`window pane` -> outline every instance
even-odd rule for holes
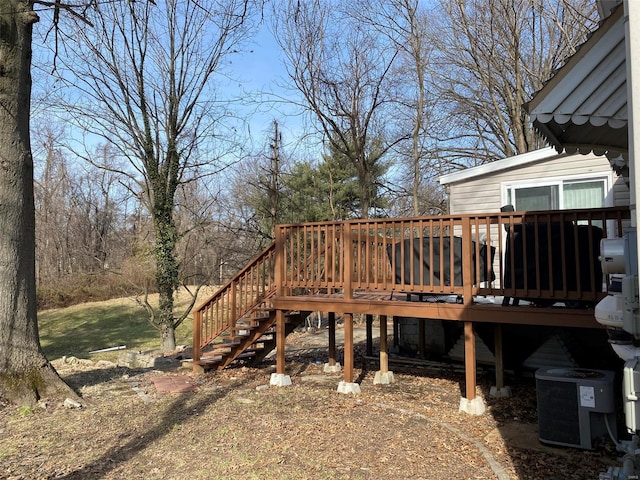
[[[592,181],[590,182],[584,182],[569,184],[564,184],[563,188],[564,202],[564,208],[568,209],[583,208],[598,208],[604,206],[604,181]]]
[[[521,188],[515,189],[515,206],[517,211],[532,210],[550,210],[559,208],[558,197],[558,185],[552,185],[548,186]]]

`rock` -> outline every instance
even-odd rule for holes
[[[102,368],[115,368],[117,365],[113,362],[105,360],[100,360],[95,363],[96,368],[97,367]]]
[[[180,362],[176,359],[168,357],[151,355],[133,351],[126,351],[119,354],[117,361],[117,366],[125,367],[133,369],[140,368],[146,369],[147,368],[160,369],[178,366]]]
[[[63,405],[67,408],[71,409],[72,408],[81,408],[82,404],[79,402],[75,400],[70,398],[66,398],[64,401]]]

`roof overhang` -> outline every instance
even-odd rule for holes
[[[563,66],[555,74],[525,107],[536,129],[560,152],[586,154],[592,152],[599,155],[606,154],[610,160],[628,157],[628,124],[626,78],[625,28],[622,7],[618,7]]]
[[[488,175],[493,175],[500,172],[512,169],[521,168],[533,164],[558,158],[564,155],[559,153],[553,147],[550,147],[532,151],[498,160],[474,167],[468,168],[440,176],[438,180],[442,186],[477,178]]]

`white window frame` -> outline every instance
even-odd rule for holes
[[[509,191],[513,192],[514,189],[551,186],[556,185],[559,187],[559,196],[558,201],[560,210],[564,209],[564,198],[562,186],[567,183],[571,183],[590,182],[596,180],[602,180],[604,183],[604,207],[610,207],[614,206],[613,192],[612,188],[613,184],[613,177],[612,173],[597,172],[559,177],[554,177],[535,179],[512,180],[508,182],[502,182],[501,187],[501,205],[508,204]]]

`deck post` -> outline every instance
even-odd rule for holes
[[[375,375],[374,384],[390,384],[395,382],[393,372],[389,371],[388,356],[387,315],[380,315],[380,358],[380,370]]]
[[[463,305],[469,305],[473,304],[473,285],[475,280],[472,275],[473,249],[471,222],[469,216],[462,217],[462,268],[463,290]]]
[[[233,281],[231,285],[230,292],[230,312],[229,325],[235,327],[237,322],[237,294],[236,281]]]
[[[500,388],[504,387],[503,355],[502,342],[502,326],[498,323],[494,328],[495,351],[496,365],[495,364],[496,372],[496,386]]]
[[[343,295],[345,300],[349,300],[353,298],[353,287],[352,283],[353,279],[354,263],[353,253],[352,230],[351,223],[347,222],[345,224],[345,230],[341,238],[342,240],[342,246],[344,262],[342,266],[344,278],[344,284]]]
[[[270,384],[276,386],[286,386],[291,385],[291,378],[286,374],[285,365],[285,341],[286,337],[285,324],[285,314],[283,310],[278,309],[276,312],[276,372],[271,375]]]
[[[476,397],[476,342],[473,323],[466,321],[464,325],[465,359],[465,390],[466,398],[461,398],[460,405],[460,411],[477,415],[484,413],[485,407],[484,403],[481,397]]]
[[[344,368],[344,378],[345,382],[351,383],[353,382],[354,366],[353,336],[353,314],[347,312],[344,316]]]
[[[465,395],[468,400],[473,400],[476,395],[476,351],[475,334],[472,322],[464,322],[465,348],[465,380],[466,384]]]
[[[503,351],[502,324],[496,324],[494,327],[495,372],[496,378],[496,385],[491,387],[490,392],[490,396],[495,397],[511,397],[511,392],[510,387],[504,385],[504,372]]]
[[[335,312],[328,312],[328,363],[325,363],[324,368],[324,373],[333,373],[340,372],[341,366],[336,360],[336,316]]]
[[[275,235],[275,244],[274,267],[274,281],[276,288],[276,296],[283,296],[284,292],[285,266],[284,237],[282,228],[276,228]]]
[[[354,382],[354,360],[353,327],[353,313],[344,313],[344,380],[339,383],[338,388],[338,393],[360,393],[360,385]]]
[[[372,333],[373,315],[371,314],[366,314],[366,356],[373,356],[373,331]]]
[[[202,311],[196,310],[194,313],[193,342],[192,351],[192,368],[194,373],[198,373],[202,371],[200,364],[199,366],[200,356],[201,341],[202,327]]]

